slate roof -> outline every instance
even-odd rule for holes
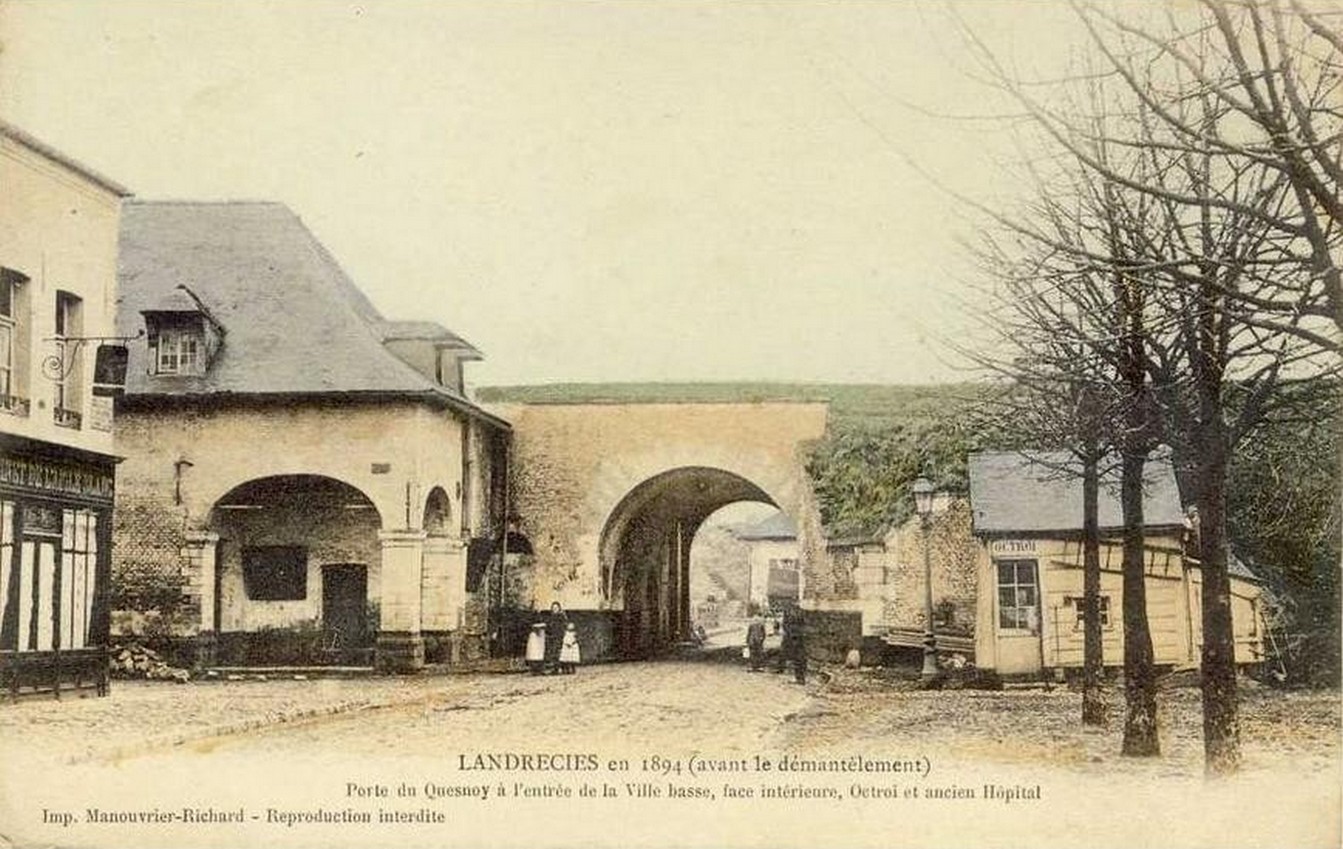
[[[1255,572],[1243,561],[1232,552],[1228,550],[1227,565],[1227,570],[1229,575],[1255,582],[1262,583],[1263,579]]]
[[[206,375],[197,377],[150,376],[147,372],[148,347],[143,339],[130,343],[126,396],[191,396],[358,393],[401,394],[437,399],[468,412],[490,417],[454,390],[439,385],[391,353],[382,343],[388,323],[301,221],[283,204],[271,202],[130,201],[122,205],[117,333],[132,337],[144,329],[143,311],[196,309],[178,286],[187,285],[227,334]]]
[[[795,523],[786,513],[780,511],[758,522],[734,533],[738,539],[750,541],[777,540],[791,540],[797,538],[797,529]]]
[[[973,526],[976,533],[1018,533],[1056,531],[1080,532],[1082,527],[1082,489],[1079,464],[1066,452],[1031,451],[1027,452],[977,452],[969,455],[969,483]],[[1173,467],[1167,456],[1158,456],[1148,461],[1145,471],[1144,517],[1147,528],[1183,526],[1185,520]],[[1102,473],[1098,502],[1098,520],[1101,531],[1122,529],[1122,513],[1119,499],[1117,471]]]
[[[375,325],[384,341],[423,341],[432,343],[438,347],[451,349],[460,352],[459,356],[467,358],[482,358],[481,352],[461,337],[435,322],[423,321],[396,321],[382,320]]]

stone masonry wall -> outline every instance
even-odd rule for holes
[[[967,499],[955,499],[944,512],[933,514],[930,535],[930,550],[935,618],[937,627],[957,633],[973,634],[976,616],[977,588],[976,566],[977,544],[972,532],[971,516]],[[887,539],[887,588],[886,617],[888,625],[925,628],[923,539],[918,517],[913,517]]]
[[[569,610],[601,609],[609,605],[602,597],[599,546],[603,528],[619,503],[640,483],[672,469],[707,466],[735,474],[759,486],[798,522],[805,522],[799,446],[823,435],[827,405],[810,403],[693,404],[652,404],[505,404],[492,409],[514,425],[511,500],[521,519],[521,529],[534,545],[535,557],[527,594],[540,609],[557,599]]]
[[[183,508],[157,492],[128,492],[123,489],[117,494],[113,516],[112,587],[112,634],[154,636],[170,633],[184,636],[195,634],[201,608],[201,587],[188,576]]]

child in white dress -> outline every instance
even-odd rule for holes
[[[532,675],[538,675],[543,672],[545,664],[546,629],[544,623],[537,622],[532,627],[527,639],[525,653],[525,660]]]
[[[561,646],[559,661],[562,674],[573,674],[580,661],[580,650],[574,623],[569,623],[566,628]]]

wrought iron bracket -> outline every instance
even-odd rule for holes
[[[64,355],[48,355],[43,358],[41,368],[43,375],[50,380],[59,382],[65,380],[73,369],[79,352],[85,343],[94,342],[100,343],[115,342],[124,344],[146,336],[142,328],[138,333],[132,336],[85,336],[81,337],[69,336],[47,337],[42,341],[74,343],[73,350],[68,357]]]

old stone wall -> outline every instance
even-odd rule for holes
[[[935,624],[939,630],[973,635],[976,620],[978,544],[972,532],[970,508],[967,499],[950,501],[945,510],[932,515],[929,539]],[[900,627],[926,627],[924,586],[923,537],[919,517],[913,517],[887,538],[886,618],[888,624]]]
[[[805,611],[806,652],[810,658],[828,662],[842,662],[849,650],[862,648],[862,616],[860,612],[837,610],[814,609]]]
[[[197,631],[201,608],[199,584],[193,585],[187,571],[184,510],[156,493],[143,493],[122,489],[117,495],[114,506],[111,597],[113,635],[157,636],[165,634],[194,635]]]
[[[529,589],[522,593],[543,609],[554,599],[574,610],[608,608],[611,602],[603,597],[599,549],[603,528],[621,500],[642,483],[669,470],[702,467],[724,470],[755,484],[798,522],[803,524],[805,473],[802,468],[802,446],[823,435],[827,405],[809,403],[695,404],[508,404],[491,408],[514,425],[511,500],[521,519],[521,528],[536,548]]]
[[[251,480],[278,475],[305,474],[327,476],[357,488],[375,504],[384,528],[419,528],[429,492],[438,485],[450,498],[450,515],[461,516],[462,424],[453,414],[410,402],[356,403],[238,403],[201,406],[178,404],[153,406],[133,399],[118,411],[117,452],[127,459],[118,467],[118,494],[169,501],[181,509],[188,528],[206,528],[214,504],[230,490]]]
[[[220,631],[246,631],[320,624],[323,600],[323,566],[338,564],[357,564],[367,567],[367,604],[377,605],[380,598],[380,549],[376,519],[367,511],[343,509],[337,506],[317,506],[299,500],[270,509],[251,511],[230,511],[216,523],[220,538],[217,563],[220,570]],[[242,550],[248,546],[298,545],[307,548],[306,594],[302,599],[275,601],[248,598],[243,575]]]

